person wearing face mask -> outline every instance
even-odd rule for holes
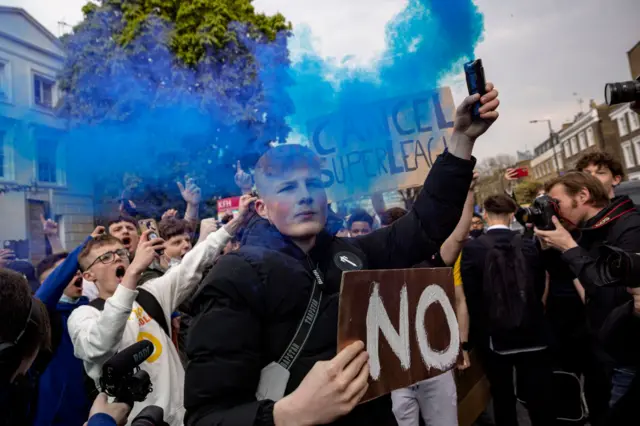
[[[469,234],[469,238],[475,239],[483,235],[484,231],[484,222],[481,215],[477,213],[473,213],[473,218],[472,216]]]
[[[74,356],[74,351],[67,327],[67,320],[74,310],[89,303],[88,297],[82,296],[82,276],[79,270],[78,256],[84,245],[84,243],[70,253],[60,253],[51,255],[42,260],[37,267],[37,273],[41,286],[34,296],[43,302],[47,308],[51,320],[52,342],[50,350],[41,353],[36,362],[38,373],[38,400],[35,417],[34,425],[59,425],[82,426],[89,415],[90,403],[86,395],[83,379],[83,366],[81,361]],[[104,227],[97,227],[85,242],[104,233]]]

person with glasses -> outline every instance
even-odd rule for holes
[[[79,307],[70,316],[68,326],[76,356],[82,360],[87,374],[97,383],[101,375],[102,365],[118,351],[144,339],[154,343],[154,352],[140,367],[148,373],[153,384],[153,391],[143,403],[136,403],[130,415],[133,419],[143,408],[154,404],[164,409],[165,421],[174,426],[182,426],[184,414],[183,402],[184,370],[177,351],[171,340],[170,330],[166,331],[137,301],[139,291],[155,298],[165,317],[165,323],[169,324],[171,315],[190,295],[202,278],[203,272],[211,266],[242,223],[250,205],[255,199],[248,195],[242,197],[238,216],[197,245],[185,255],[180,264],[169,269],[164,275],[137,286],[140,276],[165,248],[165,241],[159,238],[149,240],[149,231],[142,234],[133,261],[129,260],[128,252],[121,241],[111,236],[104,235],[89,241],[78,256],[84,279],[95,282],[99,292],[99,298],[105,300],[103,310],[99,310],[96,305]]]

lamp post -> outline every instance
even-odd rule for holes
[[[552,145],[553,155],[555,168],[559,176],[560,170],[556,153],[556,139],[558,136],[553,130],[551,120],[547,119],[541,120],[531,120],[530,123],[533,124],[546,122],[548,125],[550,137],[550,141]]]

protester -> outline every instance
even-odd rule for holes
[[[578,161],[576,165],[576,170],[590,174],[595,177],[603,184],[610,199],[615,198],[615,188],[625,178],[624,170],[621,163],[615,159],[609,153],[598,151],[583,155]]]
[[[350,216],[348,220],[348,226],[349,232],[351,237],[357,237],[362,235],[366,235],[372,232],[374,220],[372,216],[368,214],[365,210],[361,209],[356,209]]]
[[[608,316],[617,308],[632,299],[624,288],[605,285],[604,277],[598,273],[595,264],[599,256],[599,248],[605,243],[631,253],[640,252],[640,216],[630,198],[623,196],[609,200],[609,194],[599,180],[588,174],[581,172],[570,172],[549,182],[546,189],[550,196],[558,200],[559,218],[554,217],[555,230],[549,231],[536,230],[536,235],[544,244],[562,252],[562,258],[571,269],[586,291],[586,310],[589,328],[595,343],[594,351],[599,356],[603,381],[599,387],[606,393],[611,392],[609,406],[613,405],[626,391],[637,370],[637,361],[622,358],[612,359],[603,353],[602,346],[597,337]],[[609,362],[613,362],[614,368],[611,377],[607,377],[605,367]],[[580,230],[577,242],[568,230]],[[598,415],[603,416],[606,409],[602,407]],[[602,420],[598,418],[591,421],[596,424]]]
[[[357,269],[382,269],[411,267],[435,254],[457,224],[467,195],[474,164],[471,153],[475,139],[484,133],[497,118],[497,92],[490,83],[482,99],[481,120],[472,121],[471,107],[481,96],[469,96],[458,109],[448,149],[433,165],[424,186],[411,211],[391,226],[350,240],[333,237],[324,231],[327,215],[327,199],[322,182],[319,159],[310,149],[295,145],[281,145],[267,152],[258,162],[254,175],[260,199],[256,203],[256,211],[262,218],[246,228],[242,249],[221,258],[208,276],[195,301],[198,314],[188,341],[189,362],[185,387],[187,425],[307,425],[324,424],[357,425],[396,425],[388,396],[357,406],[366,391],[369,371],[363,342],[356,342],[335,355],[339,288],[343,271]],[[309,304],[315,283],[323,283],[318,313],[310,336],[287,374],[277,362],[288,347]]]
[[[82,276],[79,271],[78,256],[84,246],[83,244],[69,254],[63,253],[50,255],[39,263],[37,269],[39,278],[42,284],[35,296],[43,302],[47,308],[51,320],[52,338],[51,347],[44,357],[38,359],[42,372],[38,379],[38,397],[34,425],[47,425],[82,426],[88,417],[90,406],[85,390],[82,361],[74,356],[74,348],[67,327],[67,322],[71,313],[77,308],[88,304],[89,300],[82,295]],[[92,234],[85,242],[104,233],[104,227],[97,227]]]
[[[484,232],[484,222],[480,214],[474,212],[472,217],[471,222],[469,233],[469,238],[474,239],[480,237]]]
[[[158,256],[156,250],[165,249],[165,242],[160,238],[149,240],[149,230],[142,235],[134,259],[130,262],[122,242],[110,236],[103,236],[89,241],[80,254],[79,261],[85,278],[96,283],[102,302],[102,311],[99,304],[78,307],[71,315],[68,325],[76,356],[84,361],[85,370],[93,381],[100,379],[102,364],[118,351],[142,339],[150,340],[155,346],[154,354],[140,366],[149,374],[154,389],[144,402],[135,404],[131,416],[135,417],[147,405],[157,405],[163,409],[168,423],[174,426],[181,425],[184,414],[183,399],[184,372],[177,350],[172,342],[168,326],[171,315],[182,302],[189,296],[202,278],[203,271],[211,266],[241,222],[252,199],[246,195],[242,200],[239,216],[214,233],[187,253],[179,264],[171,268],[161,277],[153,279],[138,287],[137,282],[140,276]],[[158,306],[162,312],[157,312],[154,306]]]
[[[394,207],[387,210],[380,214],[381,227],[385,227],[389,226],[402,217],[407,214],[407,210],[399,207]]]
[[[33,363],[41,349],[48,349],[50,342],[50,325],[45,306],[37,299],[32,298],[30,288],[26,280],[21,274],[5,269],[0,269],[0,401],[2,412],[0,419],[0,424],[13,426],[31,424],[32,418],[29,408],[33,398],[34,384],[28,377],[27,372]]]
[[[545,426],[551,424],[553,417],[551,410],[551,368],[547,350],[548,342],[542,300],[545,284],[545,272],[535,242],[524,238],[509,228],[517,207],[515,201],[505,194],[489,196],[484,202],[485,220],[489,226],[486,234],[467,243],[462,252],[461,271],[471,322],[471,342],[478,354],[490,384],[496,426],[510,426],[518,424],[516,410],[516,393],[514,387],[514,368],[517,376],[518,390],[525,398],[533,426]]]
[[[136,221],[133,217],[127,216],[118,216],[108,221],[106,229],[107,227],[108,234],[120,240],[125,249],[130,253],[132,257],[135,255],[139,241],[138,226]]]
[[[452,370],[418,383],[410,387],[393,391],[391,395],[394,414],[399,426],[419,426],[421,417],[425,426],[448,426],[458,424],[457,389]],[[461,218],[453,233],[444,242],[437,256],[430,260],[422,262],[415,267],[428,268],[450,266],[458,258],[463,245],[468,236],[474,205],[474,189],[477,175],[475,175],[469,190]],[[462,371],[470,366],[468,347],[468,333],[469,319],[463,288],[456,283],[455,292],[456,315],[459,326],[459,333],[463,351],[463,361],[457,366]],[[382,226],[388,226],[403,216],[401,212],[407,213],[404,209],[396,208],[388,210],[381,215]]]

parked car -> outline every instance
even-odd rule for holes
[[[628,181],[622,183],[614,189],[617,196],[621,195],[625,195],[629,196],[636,205],[640,205],[640,181]]]

